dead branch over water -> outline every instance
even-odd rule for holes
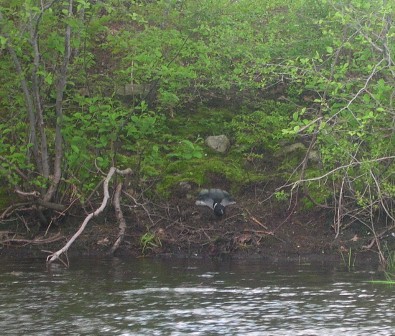
[[[47,263],[49,264],[59,259],[62,254],[66,253],[75,240],[79,237],[86,227],[90,220],[94,217],[96,217],[103,212],[107,204],[110,197],[108,185],[113,175],[116,173],[123,176],[130,175],[133,171],[129,168],[124,170],[120,170],[114,167],[112,167],[109,171],[105,179],[104,178],[103,188],[104,196],[101,205],[93,212],[87,215],[85,219],[78,230],[64,246],[59,250],[51,254],[47,258]],[[116,218],[123,218],[123,216],[119,217]],[[115,243],[112,249],[114,249]]]

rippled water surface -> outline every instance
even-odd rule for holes
[[[340,265],[284,263],[279,264],[260,261],[235,261],[221,262],[194,260],[173,260],[121,259],[101,260],[73,260],[68,270],[56,264],[47,269],[43,260],[1,261],[0,266],[0,335],[248,335],[395,335],[394,288],[387,285],[371,284],[369,280],[382,278],[380,274],[368,269],[348,272]]]

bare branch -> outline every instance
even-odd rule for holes
[[[295,182],[283,185],[280,187],[276,189],[276,191],[292,186],[292,190],[300,184],[305,182],[318,181],[323,179],[342,169],[348,168],[360,165],[364,163],[370,163],[383,161],[387,160],[391,160],[395,159],[395,155],[391,156],[383,157],[375,159],[362,161],[352,162],[349,164],[340,166],[328,172],[323,175],[317,177],[306,179],[301,179]]]
[[[115,210],[116,217],[119,223],[119,234],[117,239],[108,253],[112,255],[118,248],[122,242],[125,234],[126,228],[126,222],[124,218],[120,204],[120,197],[123,185],[121,181],[117,186],[114,196],[113,203]]]
[[[58,259],[60,255],[66,252],[73,243],[80,235],[82,233],[89,222],[93,217],[97,217],[105,208],[107,204],[110,197],[108,187],[109,182],[114,174],[115,173],[125,176],[130,174],[133,172],[130,168],[123,170],[119,170],[112,166],[104,180],[103,187],[104,194],[102,202],[99,208],[98,208],[87,216],[78,230],[71,238],[66,245],[56,252],[52,254],[47,257],[47,263],[51,263]]]
[[[365,83],[361,89],[348,101],[348,103],[337,112],[329,118],[329,119],[325,121],[328,122],[335,118],[338,115],[345,110],[349,109],[351,105],[363,92],[367,90],[368,85],[373,77],[378,71],[378,67],[384,62],[384,59],[381,59],[374,67],[369,75],[365,81]]]
[[[376,176],[375,175],[372,171],[371,169],[370,171],[371,177],[372,177],[375,183],[377,190],[377,194],[379,197],[379,201],[381,205],[388,217],[389,218],[395,223],[395,218],[391,215],[390,211],[387,207],[382,196],[382,193],[381,188]]]

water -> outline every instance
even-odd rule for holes
[[[42,260],[2,261],[0,265],[0,329],[2,335],[306,335],[395,335],[395,330],[393,286],[368,283],[372,279],[379,279],[381,275],[371,270],[355,270],[348,273],[341,265],[282,263],[267,263],[263,261],[237,261],[221,262],[194,260],[117,259],[103,260],[88,259],[84,260],[72,260],[69,270],[55,264],[48,270]]]

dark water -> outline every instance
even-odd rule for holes
[[[239,261],[219,262],[195,260],[172,260],[126,259],[92,260],[73,260],[68,270],[56,264],[48,270],[42,260],[0,261],[0,335],[248,335],[395,335],[394,287],[369,283],[370,279],[380,279],[381,275],[371,270],[356,270],[348,272],[341,265],[309,264],[301,265],[297,263],[275,264],[262,261]]]

